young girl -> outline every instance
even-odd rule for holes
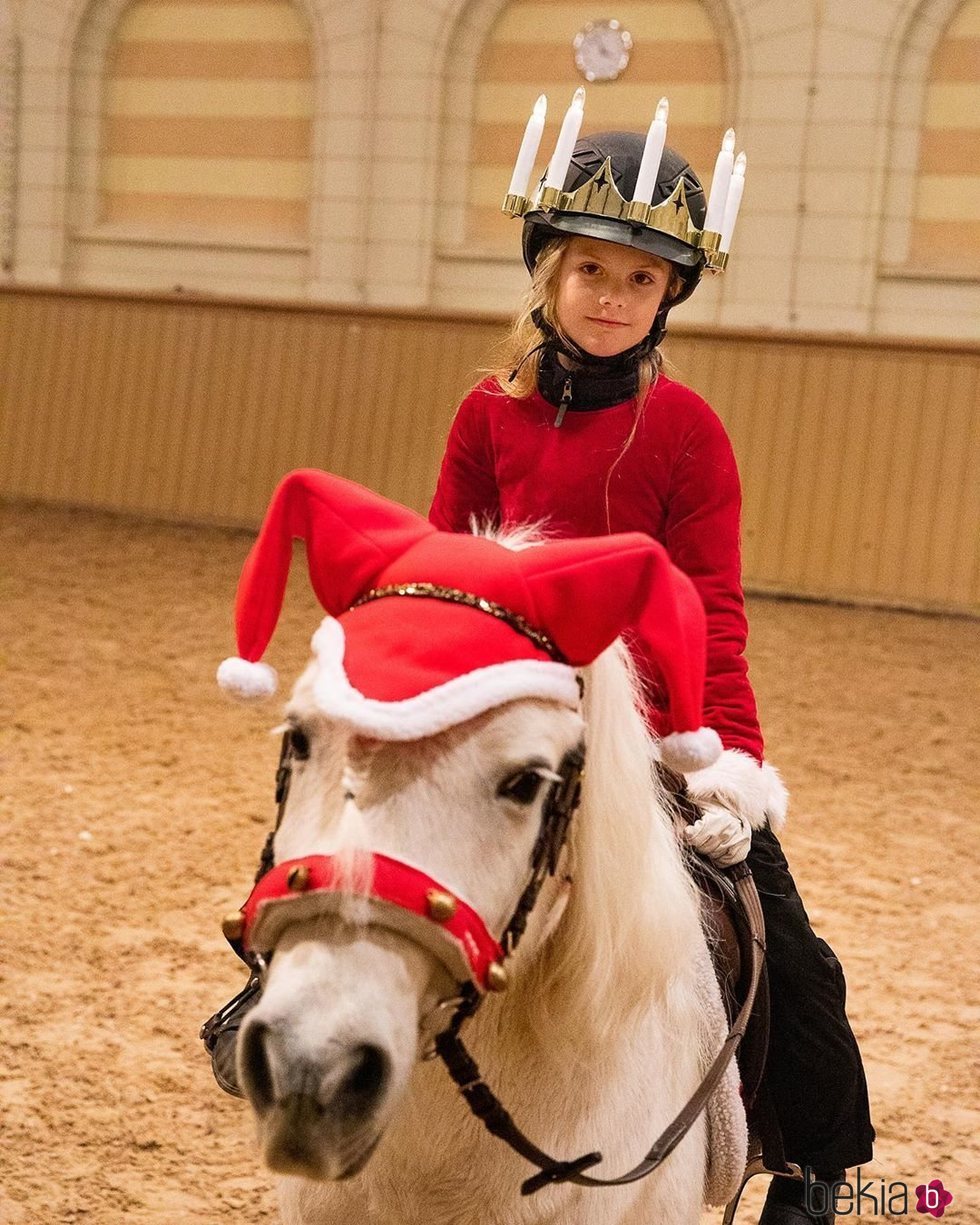
[[[596,212],[537,208],[524,216],[523,255],[532,279],[529,294],[512,330],[503,364],[463,400],[452,426],[429,519],[442,530],[468,532],[471,520],[543,524],[548,533],[575,537],[641,529],[660,541],[696,584],[706,608],[709,635],[705,722],[719,732],[726,750],[720,764],[688,776],[689,788],[705,814],[685,835],[694,847],[726,867],[748,857],[765,909],[771,1001],[771,1039],[766,1083],[788,1160],[810,1170],[810,1183],[840,1181],[844,1169],[871,1159],[873,1135],[860,1054],[845,1015],[843,972],[831,949],[813,933],[774,832],[784,820],[786,795],[774,771],[763,763],[763,744],[744,654],[747,631],[740,571],[740,487],[732,448],[720,420],[698,395],[664,375],[659,348],[670,308],[694,292],[706,259],[697,241],[706,211],[702,187],[686,162],[669,149],[664,152],[653,201],[685,200],[695,234],[674,222],[669,231],[618,218],[606,192]],[[619,194],[631,200],[645,140],[639,134],[616,132],[578,141],[563,189],[575,192],[610,164]],[[827,1225],[835,1216],[798,1181],[774,1178],[759,1225]],[[659,734],[671,730],[655,667],[637,660],[648,690],[650,723]],[[778,1148],[765,1156],[778,1162]]]

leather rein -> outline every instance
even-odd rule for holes
[[[656,1170],[683,1139],[717,1088],[747,1029],[762,974],[765,946],[763,914],[750,869],[744,862],[725,871],[743,907],[751,934],[751,960],[748,992],[722,1046],[695,1092],[637,1165],[620,1176],[606,1179],[585,1173],[603,1159],[597,1150],[564,1162],[551,1156],[526,1136],[484,1080],[478,1066],[460,1036],[464,1023],[478,1011],[487,985],[485,975],[464,982],[456,996],[437,1007],[454,1006],[448,1025],[436,1035],[431,1055],[440,1057],[471,1111],[492,1133],[539,1170],[522,1184],[521,1195],[531,1195],[546,1186],[568,1182],[585,1187],[623,1186],[638,1181]],[[573,814],[579,805],[585,753],[581,745],[565,755],[546,801],[539,834],[532,852],[529,879],[496,948],[502,961],[516,950],[546,879],[556,873]],[[248,947],[244,916],[254,917],[264,900],[283,898],[302,881],[302,890],[309,886],[311,869],[323,875],[319,856],[274,868],[273,838],[282,821],[289,791],[293,756],[289,731],[284,734],[276,780],[277,819],[263,850],[253,894],[242,910],[242,921],[226,920],[225,935],[236,952],[255,972],[265,968],[268,960]],[[684,778],[658,764],[656,770],[682,817],[691,823],[700,813],[688,795]],[[401,895],[393,901],[395,910],[407,906]],[[325,882],[318,889],[328,894],[333,887]],[[281,885],[271,879],[282,874]],[[503,989],[504,977],[495,989]]]

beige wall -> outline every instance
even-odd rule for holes
[[[195,302],[36,290],[0,292],[0,494],[200,522],[256,524],[276,481],[288,468],[310,465],[328,468],[423,510],[428,506],[453,409],[487,357],[504,319],[362,309]],[[732,436],[745,484],[745,578],[753,589],[980,613],[980,347],[827,340],[820,337],[689,330],[672,336],[667,350],[678,375],[713,402]]]
[[[14,261],[15,204],[17,164],[17,123],[20,58],[14,19],[7,0],[0,0],[0,283],[12,274]]]
[[[493,31],[545,4],[554,14],[554,51],[584,18],[586,6],[564,0],[288,0],[308,31],[312,75],[312,193],[308,251],[289,249],[274,241],[136,241],[87,224],[84,205],[95,189],[91,167],[99,139],[91,86],[103,76],[125,0],[0,0],[0,138],[13,110],[19,139],[0,143],[0,191],[16,209],[15,279],[32,283],[93,283],[206,292],[273,293],[357,303],[507,310],[524,283],[516,224],[487,215],[484,249],[476,252],[466,238],[467,203],[476,189],[472,162],[481,160],[480,73],[493,56]],[[963,0],[685,0],[698,4],[725,54],[724,123],[733,122],[749,155],[749,181],[729,272],[705,284],[677,313],[688,322],[792,329],[975,338],[980,332],[980,273],[957,248],[948,270],[924,265],[912,224],[929,189],[918,177],[946,164],[946,134],[935,140],[929,74],[945,61],[941,46]],[[636,81],[651,45],[643,23],[667,0],[630,0],[618,9],[636,18]],[[629,68],[620,82],[590,87],[585,130],[631,88]],[[9,89],[12,57],[3,53],[5,11],[13,22],[23,65],[21,89]],[[547,140],[553,140],[565,98],[553,98]],[[678,93],[673,114],[679,126],[687,123]],[[209,5],[238,7],[242,0],[208,0]],[[649,82],[650,106],[662,90]],[[634,122],[644,126],[649,104]]]
[[[477,66],[467,198],[467,247],[512,256],[516,230],[500,217],[501,190],[506,190],[531,106],[542,91],[549,99],[553,127],[582,79],[574,63],[572,40],[582,24],[581,6],[546,0],[521,0],[503,8],[482,46]],[[725,40],[701,0],[635,0],[616,9],[621,25],[628,27],[634,45],[628,65],[618,82],[588,87],[589,130],[597,131],[644,126],[661,94],[671,101],[670,141],[703,174],[710,174],[732,106],[725,55]],[[554,140],[542,141],[533,181],[543,175]]]
[[[570,38],[592,10],[567,0],[0,0],[0,284],[13,288],[0,302],[0,489],[10,494],[203,521],[254,523],[277,476],[292,465],[333,467],[418,507],[426,503],[451,410],[527,281],[519,255],[519,225],[496,212],[524,113],[543,84],[552,91],[545,160],[575,77]],[[662,91],[672,95],[671,137],[708,178],[712,127],[733,123],[749,156],[749,181],[729,268],[678,308],[668,345],[684,379],[708,395],[730,427],[745,472],[747,577],[756,588],[976,611],[980,602],[979,262],[976,257],[976,65],[979,0],[626,0],[616,14],[633,28],[637,48],[622,81],[588,87],[585,132],[619,118],[628,98],[650,95],[634,125],[642,128]],[[288,26],[293,70],[308,92],[281,142],[240,107],[231,125],[174,127],[155,114],[106,114],[104,101],[128,72],[147,74],[146,39],[131,34],[149,11],[164,21],[176,74],[209,64],[204,111],[230,82],[268,71],[269,38],[244,35],[269,17]],[[308,149],[308,191],[291,191],[292,220],[253,208],[248,226],[227,223],[234,182],[254,188],[241,164],[223,182],[218,160],[293,155],[298,132]],[[183,158],[184,186],[209,183],[224,203],[193,218],[161,215],[176,179],[156,178],[140,219],[115,189],[121,158],[160,162]],[[96,287],[174,295],[146,301],[58,289]],[[666,39],[656,23],[672,14],[696,39]],[[929,344],[874,342],[887,337],[948,338]],[[221,13],[222,39],[202,37]]]

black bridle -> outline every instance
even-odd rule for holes
[[[522,1195],[531,1195],[546,1186],[568,1182],[585,1187],[623,1186],[638,1181],[656,1170],[682,1140],[718,1086],[748,1026],[762,972],[765,948],[763,915],[750,869],[744,862],[726,871],[744,909],[751,935],[751,963],[748,992],[723,1045],[694,1094],[636,1167],[617,1177],[604,1179],[585,1173],[603,1160],[598,1150],[564,1162],[550,1156],[525,1135],[484,1080],[477,1063],[462,1041],[461,1030],[482,1004],[483,994],[471,983],[464,984],[451,1002],[453,1009],[448,1026],[434,1037],[434,1053],[442,1060],[472,1113],[495,1135],[539,1170],[521,1185]],[[500,940],[506,958],[517,948],[546,879],[556,873],[574,813],[579,804],[585,761],[584,746],[578,745],[565,755],[546,799],[538,837],[532,850],[529,879]],[[265,843],[255,880],[260,880],[274,865],[274,840],[283,818],[291,781],[293,754],[290,730],[283,737],[276,777],[276,822]],[[673,796],[681,816],[691,822],[700,812],[687,794],[684,778],[658,766],[659,779]],[[256,982],[261,968],[256,958],[243,947],[240,939],[228,938],[237,954],[249,965]]]

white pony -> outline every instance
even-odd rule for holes
[[[531,1140],[561,1160],[600,1150],[604,1161],[589,1173],[612,1178],[635,1165],[692,1094],[725,1034],[719,1001],[704,989],[708,957],[694,888],[684,867],[667,802],[650,773],[651,751],[626,650],[617,643],[585,671],[583,714],[542,698],[511,701],[427,739],[393,742],[364,739],[322,715],[313,699],[316,662],[299,678],[286,711],[296,753],[288,802],[275,841],[275,861],[368,848],[416,865],[469,901],[495,933],[507,923],[524,886],[548,786],[538,786],[584,738],[587,764],[583,792],[557,874],[548,880],[511,964],[509,989],[488,999],[463,1033],[487,1081]],[[729,1135],[709,1137],[704,1115],[652,1176],[627,1187],[591,1189],[565,1183],[522,1198],[520,1183],[536,1171],[472,1117],[441,1063],[419,1058],[444,1016],[435,1007],[447,994],[447,974],[435,958],[401,935],[369,924],[355,870],[340,913],[287,926],[275,947],[260,1002],[247,1017],[239,1042],[239,1075],[256,1113],[262,1157],[278,1173],[282,1218],[291,1225],[696,1225],[704,1201],[723,1202],[737,1186],[744,1159],[744,1119],[735,1118]],[[726,1146],[723,1160],[709,1154],[709,1140]]]

